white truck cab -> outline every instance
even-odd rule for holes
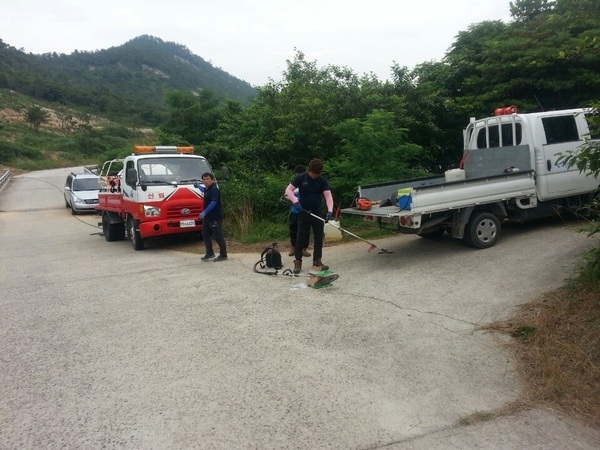
[[[537,198],[541,201],[588,192],[598,187],[598,181],[591,177],[582,176],[576,167],[568,168],[564,162],[559,160],[560,156],[577,149],[587,139],[595,138],[590,133],[586,117],[594,112],[590,109],[574,109],[523,114],[518,114],[516,107],[498,108],[495,116],[479,120],[472,119],[465,131],[465,151],[463,161],[466,170],[472,175],[485,175],[478,172],[479,167],[473,160],[478,158],[478,150],[488,153],[484,156],[486,170],[498,173],[499,167],[494,166],[493,161],[504,164],[511,162],[504,170],[534,170],[537,178]]]

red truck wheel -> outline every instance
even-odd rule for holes
[[[104,212],[102,218],[102,225],[103,233],[107,242],[118,241],[117,229],[115,225],[110,223],[109,217],[107,212]]]
[[[128,235],[131,242],[135,250],[144,250],[144,240],[137,229],[135,221],[132,216],[128,216],[127,221],[127,225]]]

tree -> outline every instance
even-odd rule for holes
[[[26,120],[34,130],[38,131],[41,125],[46,122],[49,118],[49,113],[37,105],[34,105],[26,110],[25,114]]]
[[[221,101],[211,89],[202,89],[199,93],[195,94],[181,91],[170,91],[165,96],[165,101],[170,107],[169,117],[166,122],[161,127],[161,132],[167,134],[181,136],[182,139],[194,145],[201,145],[211,140],[213,134],[217,128],[223,113]]]
[[[514,2],[510,1],[510,8],[511,16],[517,21],[521,21],[523,22],[532,20],[537,16],[542,13],[552,9],[555,5],[555,1],[549,0],[515,0]]]
[[[56,114],[61,124],[61,128],[63,128],[66,132],[70,132],[75,126],[76,122],[72,114],[68,111],[66,107],[62,106],[57,109]]]
[[[424,149],[423,153],[419,155],[419,161],[413,164],[414,168],[423,168],[433,173],[437,173],[456,166],[462,152],[462,136],[460,130],[464,127],[465,117],[469,116],[452,101],[453,97],[451,90],[453,71],[446,62],[427,62],[416,66],[412,71],[405,67],[394,66],[392,70],[393,78],[390,88],[395,96],[402,105],[393,109],[396,113],[396,121],[399,127],[406,128],[406,141],[415,143]]]
[[[414,170],[412,167],[422,154],[422,148],[417,145],[405,141],[406,130],[396,126],[393,112],[374,110],[364,119],[349,119],[339,124],[335,128],[341,140],[343,149],[339,156],[331,159],[328,164],[329,179],[341,202],[347,204],[351,201],[357,187],[364,184],[394,180],[413,177],[425,174],[423,170]]]
[[[524,9],[523,16],[527,16],[527,20],[517,20],[507,25],[499,21],[476,24],[466,32],[461,32],[445,59],[454,72],[450,86],[456,104],[464,108],[470,108],[470,115],[489,115],[496,106],[517,104],[521,111],[558,109],[584,106],[594,99],[600,98],[600,79],[597,75],[600,65],[600,39],[600,2],[587,0],[560,0],[549,2],[529,0],[514,4]]]

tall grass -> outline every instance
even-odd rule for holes
[[[600,428],[600,287],[597,261],[600,250],[594,247],[584,258],[576,276],[563,287],[547,294],[532,303],[521,306],[512,319],[490,325],[486,328],[506,333],[513,338],[507,345],[515,356],[517,365],[526,387],[522,396],[525,405],[543,404],[559,410],[594,427]]]

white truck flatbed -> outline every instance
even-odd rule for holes
[[[527,201],[522,203],[526,208],[535,206],[536,191],[535,180],[535,174],[532,170],[525,172],[516,172],[460,181],[444,182],[444,176],[424,179],[411,182],[404,181],[396,183],[389,183],[359,187],[358,192],[359,196],[367,198],[374,203],[370,210],[361,210],[356,207],[342,209],[342,213],[355,215],[388,218],[404,216],[416,216],[441,212],[501,201],[506,201],[513,198]],[[385,200],[390,199],[393,193],[408,186],[412,188],[412,199],[410,210],[400,208],[397,203],[390,206],[380,206],[386,204]]]

